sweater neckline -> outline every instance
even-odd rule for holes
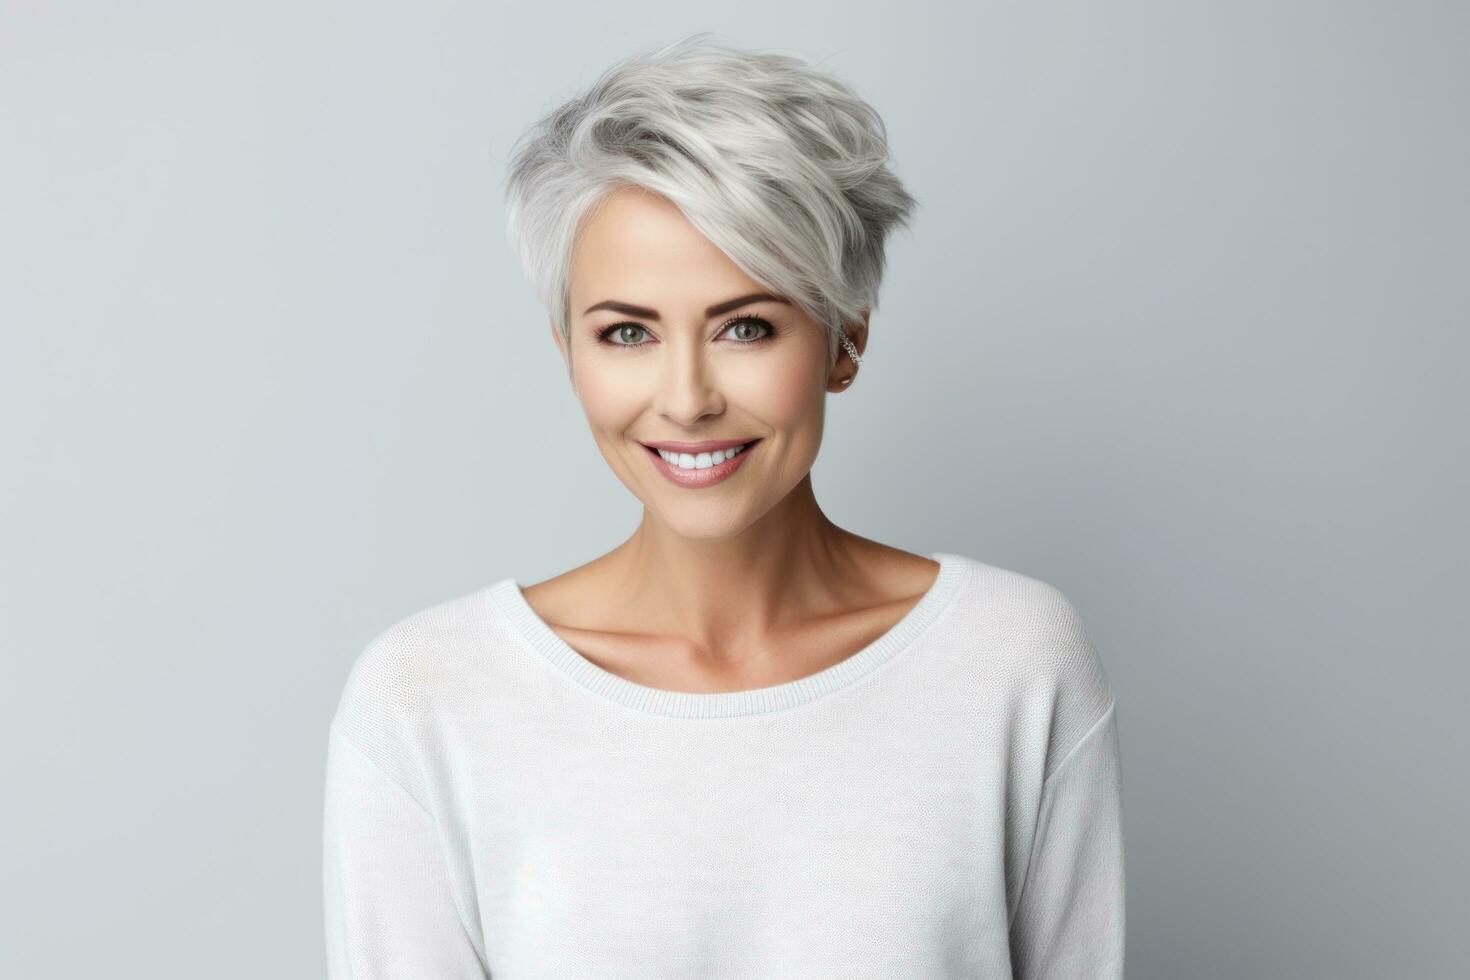
[[[918,638],[935,619],[955,592],[969,566],[966,557],[953,553],[937,551],[928,555],[940,565],[938,576],[916,604],[892,627],[860,650],[838,662],[804,677],[767,687],[725,692],[679,692],[643,685],[606,670],[576,651],[540,617],[525,597],[517,579],[508,576],[486,588],[488,598],[532,648],[583,686],[611,700],[650,714],[688,718],[714,718],[767,713],[799,705],[845,686],[878,668]]]

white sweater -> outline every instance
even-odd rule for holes
[[[666,692],[622,679],[575,652],[531,608],[513,577],[410,615],[378,634],[356,660],[329,728],[324,811],[324,899],[330,978],[451,978],[679,978],[1085,978],[1121,976],[1124,950],[1124,883],[1118,738],[1113,696],[1097,653],[1070,601],[1043,581],[943,551],[935,584],[898,624],[857,654],[806,678],[762,689],[723,693]]]

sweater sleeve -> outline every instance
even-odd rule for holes
[[[1122,978],[1124,957],[1124,859],[1121,826],[1121,777],[1115,707],[1112,703],[1050,775],[1043,786],[1030,859],[1010,930],[1013,971],[1017,980],[1104,978]]]
[[[323,885],[328,976],[332,980],[422,980],[428,978],[487,980],[489,975],[466,930],[451,891],[449,876],[432,816],[333,724],[329,729],[323,829]]]

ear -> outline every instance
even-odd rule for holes
[[[837,350],[837,358],[829,373],[827,391],[835,393],[845,391],[852,387],[858,367],[848,354],[845,347],[839,342]],[[846,325],[844,332],[861,357],[867,343],[870,310],[865,308],[861,312],[861,321]]]

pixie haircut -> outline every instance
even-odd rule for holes
[[[653,51],[628,57],[605,71],[591,86],[539,119],[513,146],[505,184],[508,239],[561,338],[570,340],[569,278],[577,231],[606,198],[623,187],[639,187],[671,201],[690,223],[762,287],[789,299],[828,331],[830,361],[837,357],[838,332],[862,320],[863,309],[876,309],[889,230],[907,225],[917,204],[890,169],[886,129],[878,113],[846,84],[796,56],[743,50],[711,42],[703,31]]]

